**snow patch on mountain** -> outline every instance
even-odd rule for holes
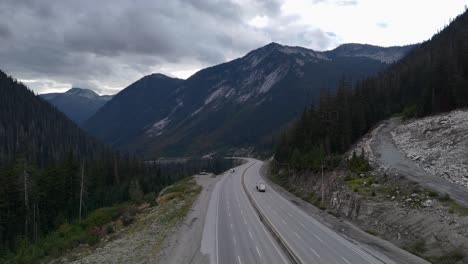
[[[153,125],[146,133],[150,135],[151,136],[157,136],[162,134],[169,123],[170,121],[169,117],[167,117],[165,118],[160,120],[153,124]]]
[[[296,58],[296,63],[300,65],[300,66],[304,66],[304,64],[305,64],[303,60]]]
[[[199,108],[192,113],[191,116],[192,117],[196,115],[201,111],[202,111],[204,107],[203,106]]]
[[[208,96],[206,100],[205,98],[204,104],[206,105],[210,103],[216,99],[222,97],[227,97],[231,92],[231,91],[230,87],[226,86],[221,86],[221,87],[217,89]]]
[[[286,75],[287,71],[287,66],[283,65],[275,70],[265,77],[265,79],[262,85],[259,90],[259,93],[265,93],[269,91],[272,87],[275,84],[279,81]]]
[[[361,54],[356,54],[355,57],[360,57],[358,56],[371,58],[375,60],[376,60],[389,64],[399,60],[405,54],[396,52],[395,53],[385,52],[381,51],[383,52],[379,52],[372,54],[365,53]]]
[[[247,93],[245,94],[244,94],[240,96],[236,99],[237,102],[242,103],[248,100],[252,95],[251,93]]]
[[[248,60],[250,63],[247,68],[244,68],[244,70],[251,69],[255,68],[259,63],[265,59],[268,54],[269,53],[266,53],[261,56],[254,54],[251,55],[248,59]]]

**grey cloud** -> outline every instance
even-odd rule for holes
[[[334,36],[298,23],[297,18],[291,16],[287,17],[281,14],[282,0],[222,0],[218,1],[204,0],[173,0],[169,1],[121,0],[96,1],[92,0],[73,1],[51,0],[47,1],[33,0],[2,0],[0,4],[0,68],[18,79],[41,80],[36,83],[27,83],[37,91],[44,91],[49,83],[54,89],[67,84],[89,88],[102,92],[113,92],[124,87],[137,79],[158,69],[162,70],[179,65],[183,68],[206,66],[223,62],[227,59],[240,56],[253,49],[272,41],[276,41],[291,45],[302,45],[314,48],[326,48],[333,40]],[[264,29],[259,29],[248,25],[248,21],[258,15],[268,16],[273,22]],[[288,30],[278,30],[280,24]]]
[[[11,32],[9,28],[4,25],[1,25],[0,23],[0,38],[5,39],[9,37],[10,35],[11,37]]]

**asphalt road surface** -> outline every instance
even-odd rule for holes
[[[383,261],[376,258],[365,251],[360,246],[345,239],[335,232],[320,223],[302,211],[294,204],[287,200],[267,185],[264,193],[257,192],[255,188],[256,182],[263,182],[259,172],[263,162],[249,158],[247,163],[236,168],[235,173],[228,173],[217,184],[212,193],[205,222],[201,247],[201,253],[209,255],[210,263],[289,263],[288,259],[280,247],[260,220],[248,198],[242,186],[242,176],[245,171],[245,185],[260,210],[283,240],[302,263],[338,263],[347,264],[354,263],[358,264],[375,263],[394,263],[387,259]]]

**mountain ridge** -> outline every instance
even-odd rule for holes
[[[200,70],[185,80],[181,80],[165,76],[171,80],[177,80],[174,86],[166,87],[161,83],[150,84],[155,78],[144,77],[120,92],[113,100],[89,119],[84,126],[91,134],[106,142],[122,148],[143,153],[148,156],[159,154],[173,156],[184,154],[205,154],[214,150],[231,151],[249,148],[268,148],[277,132],[286,126],[307,106],[317,99],[321,89],[334,87],[341,78],[346,78],[350,81],[360,79],[384,69],[388,65],[377,58],[366,56],[347,56],[330,51],[321,52],[301,47],[292,47],[274,43],[270,43],[234,60]],[[127,89],[138,91],[138,87],[148,90],[148,86],[154,86],[166,93],[150,94],[139,99],[141,103],[137,106],[130,107],[128,102],[125,111],[130,111],[133,118],[141,120],[136,127],[127,124],[134,121],[121,121],[117,118],[124,113],[111,103],[117,98],[121,100],[135,101],[140,97],[130,94]],[[120,134],[108,124],[119,123]],[[381,48],[380,52],[387,54],[395,51],[387,48]],[[147,84],[134,86],[139,81]],[[260,128],[257,123],[264,123]]]
[[[70,89],[63,93],[52,93],[40,94],[39,97],[47,101],[56,107],[61,111],[69,118],[79,125],[81,125],[91,116],[105,104],[112,99],[113,95],[104,95],[100,96],[95,92],[89,89],[75,87]]]

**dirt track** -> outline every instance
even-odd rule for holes
[[[449,194],[455,201],[468,208],[468,189],[456,184],[450,182],[440,177],[434,175],[417,166],[414,161],[405,156],[400,149],[396,146],[391,134],[391,133],[400,123],[399,119],[394,118],[384,122],[378,129],[378,133],[374,135],[370,142],[371,149],[375,158],[374,162],[378,164],[390,175],[401,175],[411,180],[418,182],[421,186],[432,189],[442,194]]]

